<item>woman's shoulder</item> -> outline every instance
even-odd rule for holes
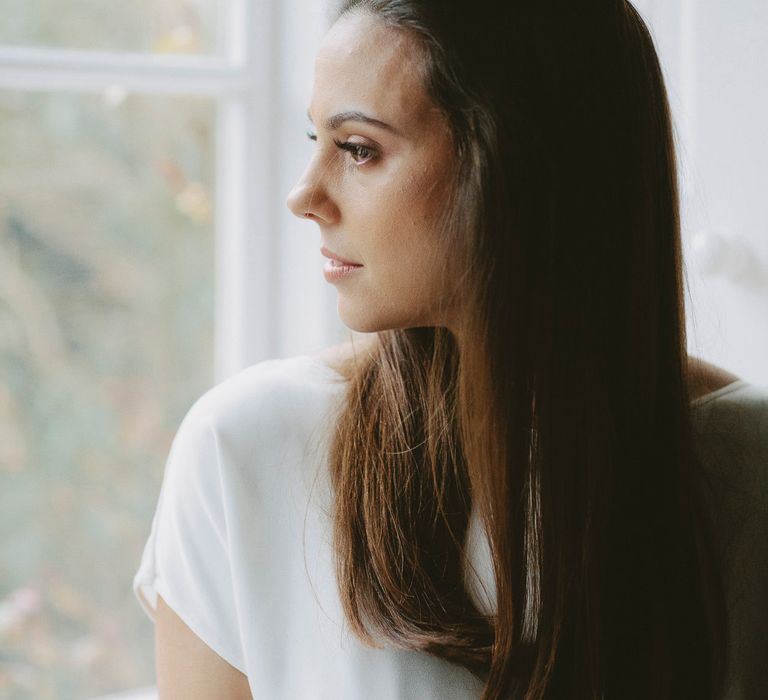
[[[744,450],[749,448],[760,449],[768,455],[768,388],[748,381],[719,367],[695,358],[689,358],[691,362],[689,366],[694,426],[701,440],[712,442],[726,442]]]
[[[692,401],[699,401],[736,382],[743,381],[740,377],[723,368],[708,362],[698,357],[688,355],[688,376],[690,393]]]
[[[747,503],[753,503],[763,510],[768,502],[768,388],[738,379],[692,402],[694,433],[699,453],[708,472],[715,476],[721,492],[720,496],[732,500],[741,509],[748,508]],[[735,487],[739,493],[736,499],[731,498],[733,492],[729,487]]]
[[[731,379],[709,386],[708,390],[699,394],[691,402],[697,425],[703,430],[710,432],[736,431],[749,434],[768,442],[768,388],[731,375]]]
[[[316,355],[296,355],[288,357],[267,359],[244,368],[205,391],[191,406],[185,419],[205,420],[217,434],[225,436],[231,441],[241,439],[247,442],[257,437],[268,437],[273,441],[287,437],[300,435],[302,426],[311,427],[340,394],[343,384],[338,374],[331,366]]]

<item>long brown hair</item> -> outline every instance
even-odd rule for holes
[[[461,334],[440,326],[380,331],[373,352],[346,367],[349,384],[331,443],[329,462],[334,493],[333,526],[339,592],[351,630],[368,645],[384,642],[433,654],[463,666],[485,682],[484,699],[618,698],[715,700],[721,692],[724,663],[724,601],[707,522],[695,491],[700,465],[693,440],[687,361],[678,189],[671,117],[662,73],[648,28],[632,5],[622,0],[488,1],[346,0],[337,13],[369,12],[397,31],[412,32],[419,40],[425,87],[450,124],[454,142],[455,178],[440,226],[449,265],[461,272],[446,306],[462,300]],[[467,534],[472,512],[478,514],[488,538],[497,593],[494,614],[481,611],[467,590]]]

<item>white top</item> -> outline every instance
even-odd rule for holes
[[[253,697],[274,700],[417,700],[477,700],[483,685],[465,669],[429,655],[390,647],[371,649],[357,641],[344,622],[331,559],[330,489],[325,467],[328,436],[345,387],[342,378],[319,358],[305,355],[256,363],[208,390],[190,407],[173,440],[151,529],[132,588],[146,614],[154,621],[157,593],[210,648],[247,676]],[[765,624],[768,620],[768,521],[765,504],[768,493],[768,392],[740,380],[695,401],[706,435],[734,434],[753,481],[745,481],[761,516],[742,542],[728,542],[737,554],[742,545],[745,560],[734,560],[733,571],[744,566],[754,584],[742,591],[731,618],[737,622],[740,648],[730,700],[764,700],[766,655]],[[494,595],[486,540],[474,516],[470,528],[472,563],[481,576],[472,589],[482,609],[492,608]],[[733,510],[742,513],[750,507],[747,493]]]

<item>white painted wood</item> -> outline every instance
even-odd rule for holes
[[[243,93],[253,89],[253,75],[227,58],[199,56],[138,54],[18,47],[0,47],[0,89],[78,92],[99,92],[117,84],[128,90],[150,94],[188,94],[216,96]]]
[[[277,255],[277,242],[281,233],[275,225],[276,190],[275,185],[276,160],[280,150],[275,148],[275,136],[279,121],[276,84],[277,8],[275,3],[238,1],[232,4],[227,20],[232,43],[227,48],[229,60],[248,75],[248,92],[226,96],[219,101],[217,143],[217,261],[215,372],[217,380],[221,381],[247,366],[275,356],[280,345],[276,315],[280,261]]]

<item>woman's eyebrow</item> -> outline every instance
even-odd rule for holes
[[[345,121],[355,121],[371,125],[391,132],[400,136],[400,132],[392,126],[382,121],[366,115],[358,111],[346,111],[332,116],[327,119],[325,123],[325,128],[329,131],[334,131],[340,127]],[[309,110],[307,110],[307,116],[310,122],[314,123],[310,114]]]

